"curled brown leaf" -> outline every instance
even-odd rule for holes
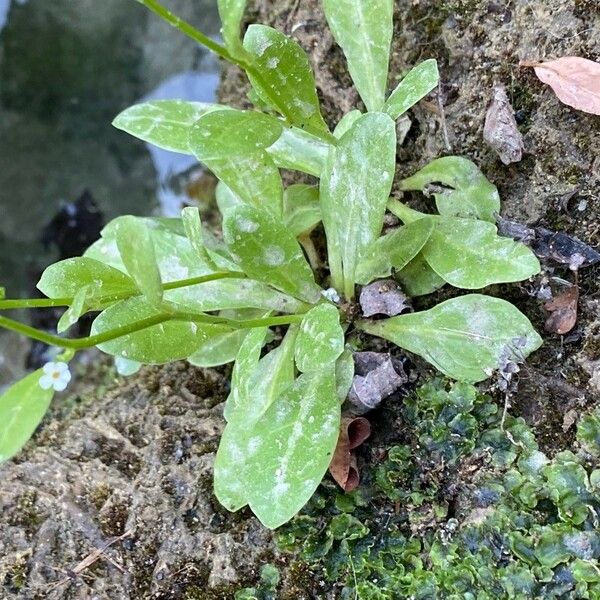
[[[533,67],[538,78],[552,88],[556,95],[564,104],[591,114],[600,115],[600,64],[594,61],[578,57],[569,56],[545,62],[521,61],[520,66]]]
[[[369,421],[363,417],[347,417],[342,419],[338,441],[329,469],[333,478],[344,491],[348,492],[357,488],[360,480],[356,457],[352,451],[359,446],[370,436],[371,430]]]
[[[579,294],[579,289],[577,285],[574,285],[561,294],[555,297],[544,305],[546,310],[551,313],[546,321],[545,326],[546,331],[558,334],[563,335],[569,332],[575,327],[577,319],[577,309]]]

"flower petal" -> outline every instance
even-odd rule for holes
[[[45,374],[51,374],[55,371],[56,365],[56,363],[52,362],[48,362],[43,365],[42,369]]]
[[[40,377],[39,382],[40,387],[45,390],[48,390],[54,386],[54,381],[51,375],[49,374],[45,374]]]
[[[55,380],[53,386],[55,391],[64,391],[68,385],[68,381],[66,381],[63,379],[57,379],[59,380]]]

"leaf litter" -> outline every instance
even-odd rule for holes
[[[338,484],[345,492],[349,492],[357,488],[360,482],[360,478],[356,456],[353,450],[360,446],[371,435],[371,427],[369,421],[363,417],[344,417],[340,427],[340,435],[329,469],[331,475]]]
[[[580,57],[568,56],[545,62],[527,61],[521,61],[520,66],[534,68],[536,74],[539,79],[550,86],[561,102],[576,109],[595,115],[600,115],[600,63]]]

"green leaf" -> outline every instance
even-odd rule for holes
[[[503,300],[476,294],[471,294],[443,302],[429,310],[395,317],[375,322],[361,321],[360,328],[367,332],[384,338],[409,351],[419,355],[449,377],[470,382],[477,382],[488,378],[506,359],[521,360],[540,347],[542,340],[526,317],[513,305]]]
[[[89,296],[93,289],[92,286],[84,286],[76,293],[70,305],[60,318],[57,324],[57,331],[59,334],[64,332],[77,322],[87,309],[87,304]]]
[[[282,344],[257,362],[266,331],[261,336],[257,333],[248,337],[240,351],[232,379],[232,390],[226,404],[225,417],[228,422],[221,439],[215,460],[214,473],[214,489],[216,497],[228,510],[235,511],[248,503],[248,479],[251,475],[250,457],[262,440],[252,433],[255,424],[262,418],[272,405],[294,381],[294,347],[297,330],[291,326],[284,338]]]
[[[446,283],[428,264],[421,253],[409,262],[403,269],[396,273],[396,277],[401,284],[403,289],[409,296],[414,297],[429,294],[443,287]]]
[[[422,191],[432,184],[441,184],[447,188],[442,188],[438,191],[433,190],[438,211],[442,216],[474,218],[495,223],[497,215],[500,209],[500,200],[496,187],[490,183],[474,163],[462,157],[450,156],[437,159],[431,162],[414,175],[400,182],[400,189],[405,190]]]
[[[284,128],[282,135],[266,150],[278,167],[302,172],[319,177],[331,145],[317,137],[296,127]]]
[[[540,269],[539,261],[528,247],[509,238],[498,236],[496,226],[485,221],[448,217],[432,217],[435,221],[435,228],[422,252],[426,261],[439,276],[455,287],[466,289],[478,289],[493,284],[520,281],[539,273]]]
[[[86,257],[77,257],[64,260],[53,264],[46,268],[36,287],[49,298],[74,297],[82,287],[91,287],[94,291],[94,297],[107,296],[126,293],[136,293],[136,286],[132,279],[120,271],[95,259]]]
[[[44,372],[40,369],[28,375],[7,389],[0,397],[0,463],[5,461],[17,454],[33,434],[47,411],[54,394],[54,389],[44,390],[38,383]]]
[[[404,113],[428,94],[438,85],[439,79],[439,74],[436,59],[430,59],[423,62],[411,69],[398,85],[389,97],[385,104],[383,111],[390,115],[394,120],[398,119]]]
[[[218,366],[233,362],[236,358],[245,339],[251,330],[247,329],[238,329],[213,336],[208,339],[201,345],[199,349],[187,358],[188,362],[193,365],[206,368]],[[264,311],[251,310],[245,309],[246,310],[228,311],[220,311],[219,316],[227,318],[240,320],[261,317],[264,315]]]
[[[248,397],[251,390],[250,385],[252,377],[259,363],[261,351],[269,334],[269,329],[265,327],[253,329],[248,332],[238,351],[233,369],[230,383],[231,387],[230,393],[226,401],[224,412],[224,416],[227,421],[230,419],[231,414],[236,414],[238,406],[248,401]],[[277,356],[282,356],[280,351]]]
[[[238,58],[244,58],[246,55],[241,40],[240,29],[246,6],[248,0],[218,0],[218,9],[222,25],[221,32],[225,45],[233,57]]]
[[[600,456],[600,411],[596,411],[582,416],[577,425],[577,440],[582,445],[586,452],[594,456]]]
[[[339,357],[336,362],[335,368],[336,390],[336,394],[340,403],[344,402],[352,386],[355,372],[355,368],[353,354],[350,349],[346,348]]]
[[[235,309],[254,308],[286,313],[295,313],[301,311],[305,306],[302,302],[288,295],[282,293],[261,282],[250,279],[228,278],[166,291],[164,297],[179,310],[184,311],[207,312],[226,309]]]
[[[185,321],[170,320],[98,345],[99,349],[108,354],[125,358],[147,364],[162,364],[186,358],[195,352],[210,336],[220,334],[230,330],[222,326],[199,324]],[[125,326],[159,314],[143,297],[135,297],[120,302],[104,310],[92,323],[91,335],[100,334],[116,328]]]
[[[323,303],[316,306],[307,312],[302,321],[296,342],[295,351],[295,357],[297,368],[303,373],[324,369],[331,365],[335,362],[344,350],[344,332],[340,324],[340,316],[338,310],[333,304]]]
[[[243,200],[232,191],[226,184],[219,180],[215,192],[216,201],[220,212],[223,216],[228,210],[243,203]]]
[[[185,233],[193,249],[203,262],[215,268],[215,272],[218,269],[214,262],[210,252],[205,246],[204,234],[199,209],[196,207],[185,207],[182,211],[182,221]]]
[[[316,285],[312,271],[306,260],[296,239],[281,221],[269,213],[248,205],[243,205],[231,210],[224,216],[223,227],[224,238],[239,265],[249,277],[268,284],[295,297],[310,303],[316,303],[320,297],[320,288]]]
[[[113,121],[112,125],[144,141],[164,149],[185,154],[192,154],[189,145],[189,131],[196,121],[209,112],[219,110],[225,110],[229,108],[223,105],[177,100],[158,100],[132,106],[120,113]]]
[[[334,287],[341,290],[341,278],[344,282],[344,292],[349,300],[353,297],[357,266],[360,257],[380,235],[386,206],[394,177],[396,145],[395,125],[389,116],[379,113],[370,113],[360,117],[340,140],[339,145],[331,150],[323,170],[320,186],[321,211],[327,237],[328,253]]]
[[[275,118],[258,112],[234,110],[225,110],[209,113],[199,119],[190,131],[189,144],[195,156],[203,163],[238,196],[245,202],[271,211],[276,215],[281,215],[283,188],[280,174],[271,157],[267,154],[266,149],[279,139],[283,130],[281,123]]]
[[[389,58],[393,27],[393,0],[324,0],[323,4],[328,24],[337,42],[343,49],[353,81],[369,112],[379,111],[383,108],[387,83]]]
[[[319,191],[317,187],[303,184],[294,184],[287,188],[284,193],[284,223],[293,236],[296,237],[306,232],[310,232],[321,220],[321,215],[319,201]]]
[[[149,303],[155,307],[160,307],[163,295],[162,285],[160,273],[156,258],[153,241],[147,225],[144,220],[131,216],[125,216],[120,219],[116,231],[116,242],[119,253],[128,273]]]
[[[360,284],[365,285],[376,279],[390,276],[392,269],[400,270],[407,266],[417,255],[430,238],[434,228],[433,219],[423,218],[408,224],[375,240],[365,251],[357,268],[356,281]]]
[[[214,267],[204,262],[195,251],[185,233],[181,219],[163,218],[142,218],[137,218],[146,226],[152,239],[156,259],[160,272],[161,279],[163,283],[206,275],[214,272]],[[118,217],[112,221],[103,229],[101,238],[86,250],[85,257],[92,258],[121,271],[127,271],[120,256],[116,241],[117,232],[124,217]],[[204,239],[207,246],[211,236],[204,231]],[[212,258],[216,261],[215,255],[211,254]],[[219,264],[220,269],[224,268]]]
[[[291,519],[308,501],[320,483],[329,465],[338,439],[340,422],[340,406],[335,391],[335,381],[331,369],[302,374],[256,423],[249,433],[252,439],[262,441],[249,456],[248,498],[250,507],[264,526],[274,529]]]
[[[319,132],[328,133],[328,128],[321,114],[314,77],[307,54],[296,41],[277,30],[267,26],[254,24],[249,27],[244,38],[244,47],[253,57],[253,64],[257,66],[261,76],[260,81],[249,71],[248,76],[259,97],[268,104],[272,104],[264,88],[277,98],[279,104],[284,107],[284,116],[289,119],[290,124],[310,132]],[[279,106],[273,106],[277,111]]]
[[[363,113],[358,110],[352,110],[344,115],[337,125],[334,131],[334,136],[338,139],[342,138],[353,126]]]

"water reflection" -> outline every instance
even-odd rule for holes
[[[187,171],[197,163],[193,157],[164,150],[148,144],[147,146],[152,158],[157,174],[159,185],[157,194],[160,205],[161,212],[167,216],[179,216],[182,206],[189,198],[179,190],[174,188],[170,183],[174,177]],[[144,98],[144,100],[151,100],[181,98],[190,99],[202,102],[213,102],[215,97],[218,81],[218,74],[214,73],[185,72],[173,76],[162,83],[153,91]]]
[[[203,101],[213,100],[217,82],[218,63],[193,42],[179,35],[133,0],[77,1],[65,0],[0,0],[0,282],[11,296],[24,295],[32,282],[32,274],[57,257],[46,253],[40,241],[41,232],[63,204],[76,200],[88,188],[107,220],[121,213],[147,214],[161,210],[170,215],[176,212],[183,198],[182,192],[167,187],[174,175],[193,166],[193,159],[153,149],[110,126],[113,117],[126,107],[145,98],[175,97]],[[213,37],[218,35],[219,23],[215,0],[164,0],[167,5]],[[3,382],[2,363],[11,358],[0,342],[0,386]]]

